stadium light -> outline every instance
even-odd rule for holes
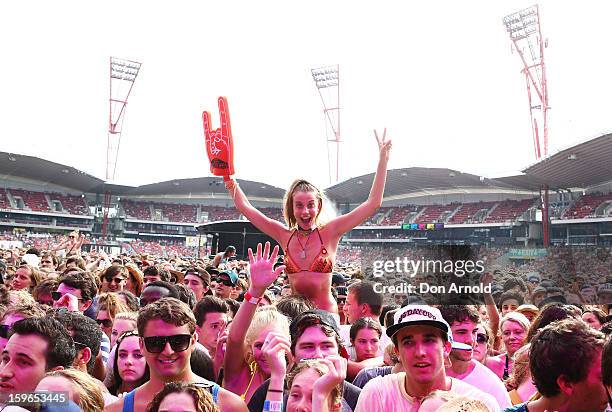
[[[548,156],[548,116],[549,104],[547,80],[545,67],[544,50],[547,46],[547,41],[542,38],[539,9],[537,5],[525,9],[503,17],[503,23],[516,50],[523,66],[522,72],[525,77],[530,111],[534,150],[537,161]]]
[[[334,168],[332,158],[335,157],[335,182],[338,182],[340,178],[340,154],[339,156],[341,138],[340,131],[340,124],[339,65],[325,66],[311,69],[312,76],[323,104],[323,112],[326,118],[326,124],[328,121],[334,136],[329,136],[329,130],[327,130],[328,166],[330,183],[332,183],[332,171]],[[331,143],[335,143],[335,156],[333,156],[330,146]],[[328,92],[321,93],[325,88]]]

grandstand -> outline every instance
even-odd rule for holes
[[[446,168],[405,168],[389,170],[382,207],[366,222],[345,236],[344,244],[393,243],[439,243],[530,246],[537,246],[543,243],[541,203],[541,191],[546,185],[550,194],[550,231],[552,244],[610,245],[612,237],[612,169],[608,166],[612,153],[612,135],[604,135],[560,152],[527,168],[519,175],[491,179]],[[102,234],[102,210],[104,194],[111,193],[110,233],[114,242],[131,245],[132,250],[159,251],[160,244],[174,253],[187,253],[185,248],[198,234],[196,227],[205,223],[243,220],[218,177],[180,179],[134,187],[109,184],[74,168],[33,157],[0,152],[0,174],[4,176],[0,190],[0,225],[3,232],[58,233],[78,229],[95,238]],[[369,174],[346,180],[325,190],[326,194],[341,212],[349,211],[367,198],[374,175]],[[284,190],[265,183],[240,180],[240,185],[254,205],[270,218],[282,221],[282,202]],[[426,224],[443,223],[443,230],[411,231],[401,227],[410,224]]]

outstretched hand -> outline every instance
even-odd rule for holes
[[[211,130],[212,123],[209,111],[204,111],[202,116],[205,138],[205,145],[208,157],[210,162],[212,175],[223,176],[225,180],[229,180],[229,176],[234,175],[233,154],[233,141],[227,99],[219,96],[218,103],[221,125],[219,129]]]
[[[374,134],[376,138],[379,147],[380,157],[380,158],[386,160],[384,161],[388,161],[389,157],[389,155],[392,145],[392,141],[386,139],[386,134],[387,130],[385,127],[382,137],[380,139],[376,130],[374,130]]]
[[[265,246],[262,254],[262,246],[260,242],[257,247],[256,255],[253,255],[253,251],[250,247],[248,250],[251,286],[251,294],[256,297],[262,296],[268,287],[275,281],[285,268],[284,265],[277,267],[275,271],[273,267],[276,261],[279,249],[278,245],[275,246],[270,256],[270,243],[266,242]]]

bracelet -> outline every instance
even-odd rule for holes
[[[238,185],[238,183],[236,180],[232,179],[231,179],[227,181],[226,180],[225,185],[226,189],[230,190],[234,190]]]
[[[283,401],[275,401],[265,400],[263,408],[263,412],[282,412],[283,408]]]
[[[261,301],[263,297],[257,297],[259,298],[254,297],[247,291],[244,295],[244,301],[247,302],[251,304],[258,305]]]
[[[268,390],[268,392],[279,393],[284,393],[284,390],[281,390],[268,388],[267,392]]]

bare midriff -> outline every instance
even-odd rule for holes
[[[331,293],[332,273],[327,273],[303,271],[287,275],[294,294],[302,295],[313,302],[316,307],[333,313],[338,313],[337,305]]]

